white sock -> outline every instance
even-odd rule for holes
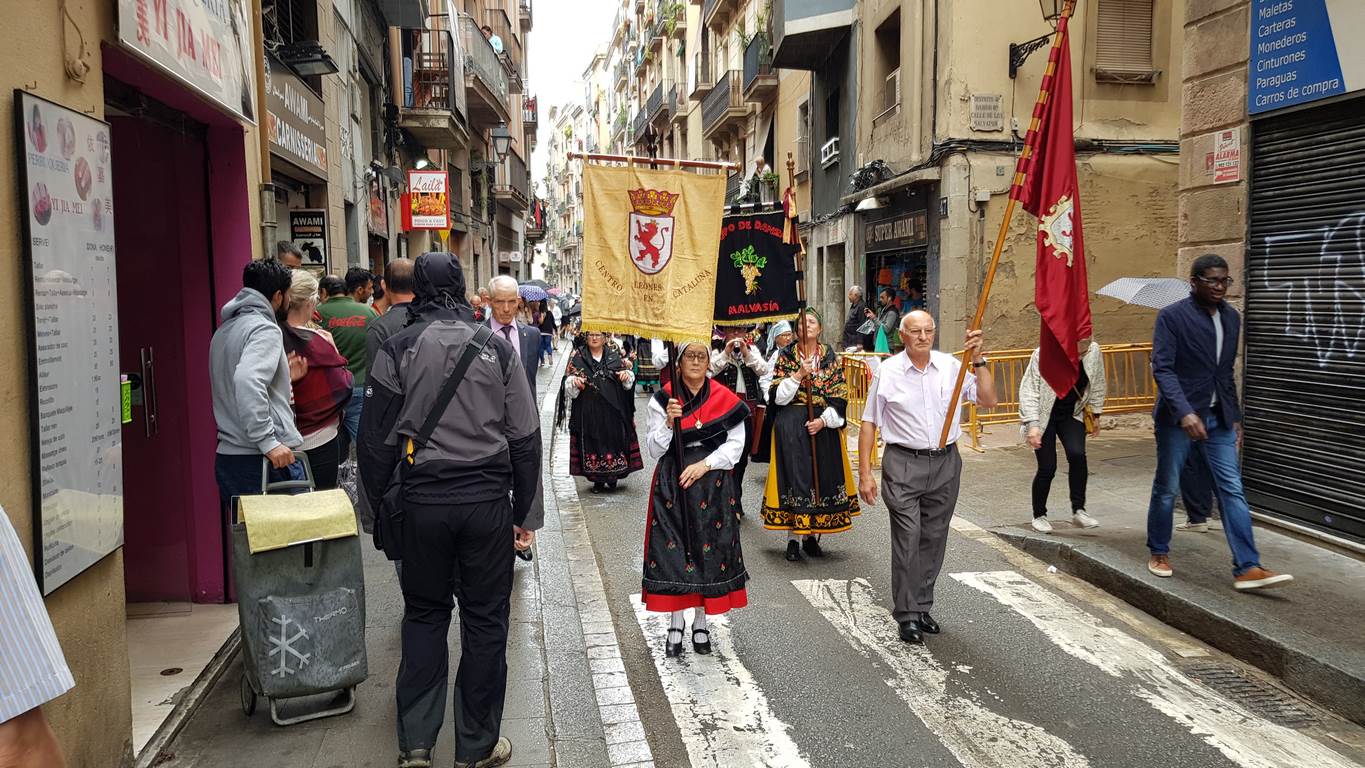
[[[685,622],[684,611],[679,610],[671,612],[670,632],[675,630],[681,632],[685,626]]]
[[[699,607],[694,609],[693,616],[692,628],[694,632],[707,630],[708,623],[706,614],[703,608]]]

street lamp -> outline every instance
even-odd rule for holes
[[[498,127],[492,129],[491,134],[494,151],[499,163],[504,160],[510,149],[510,145],[512,136],[507,127],[505,122],[500,122]]]
[[[1039,0],[1040,8],[1044,20],[1050,22],[1055,22],[1062,14],[1066,0]]]

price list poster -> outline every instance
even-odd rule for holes
[[[49,594],[123,544],[122,433],[116,274],[109,125],[22,91],[15,91],[15,116],[19,146],[27,264],[31,281],[30,318],[31,433],[34,486],[35,571],[44,594]]]

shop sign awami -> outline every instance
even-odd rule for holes
[[[403,194],[404,230],[448,230],[451,224],[449,197],[448,173],[444,171],[410,170],[408,174],[408,193]]]
[[[1365,28],[1365,4],[1357,0],[1255,0],[1252,9],[1248,94],[1248,112],[1256,114],[1365,89],[1365,48],[1358,43],[1359,31]]]
[[[305,256],[304,262],[305,266],[325,266],[327,249],[326,240],[326,211],[322,209],[296,209],[289,212],[290,241],[302,250]]]
[[[326,180],[328,165],[323,101],[299,78],[275,57],[266,53],[264,85],[266,94],[267,124],[272,154],[288,161],[321,180]]]
[[[927,211],[913,211],[908,213],[893,215],[883,219],[867,222],[865,226],[864,253],[870,253],[908,249],[926,244],[928,240]]]
[[[118,37],[121,44],[175,79],[184,83],[232,114],[249,121],[255,122],[255,68],[251,60],[253,29],[247,20],[247,0],[118,0]]]

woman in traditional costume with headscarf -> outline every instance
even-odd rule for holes
[[[735,393],[707,376],[711,348],[702,341],[679,344],[681,391],[675,394],[673,382],[667,380],[649,401],[646,451],[658,461],[653,479],[646,525],[642,596],[647,611],[671,613],[670,627],[665,640],[667,658],[682,654],[686,609],[693,608],[692,643],[695,653],[706,654],[712,652],[706,617],[747,605],[745,585],[748,579],[741,549],[737,481],[731,471],[745,451],[745,422],[750,410]],[[675,419],[681,419],[682,462],[679,466],[673,447]]]
[[[788,531],[786,560],[800,560],[802,550],[811,557],[823,557],[819,536],[848,530],[861,509],[846,450],[844,433],[847,393],[843,370],[835,350],[820,341],[821,323],[815,311],[806,310],[804,335],[778,355],[767,416],[773,427],[769,474],[761,514],[766,529]]]
[[[572,403],[572,412],[569,420],[570,436],[570,474],[594,482],[594,492],[616,487],[618,481],[643,467],[634,422],[635,405],[633,393],[634,373],[617,348],[606,343],[605,334],[588,332],[581,344],[576,344],[565,374],[562,403]],[[562,408],[556,421],[562,420]]]

